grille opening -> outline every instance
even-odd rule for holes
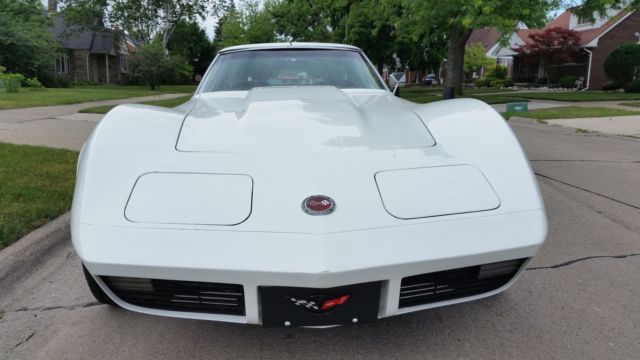
[[[245,315],[243,286],[236,284],[213,283],[139,278],[111,276],[103,276],[102,279],[112,292],[122,300],[133,305],[149,308],[165,310],[235,315]]]
[[[399,308],[432,303],[447,300],[466,297],[485,293],[499,288],[506,284],[517,272],[527,259],[518,259],[474,266],[418,275],[403,278],[401,283]]]

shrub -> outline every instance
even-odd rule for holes
[[[603,91],[614,91],[622,88],[622,86],[620,83],[612,81],[608,81],[610,82],[605,83],[602,88]]]
[[[184,58],[176,55],[167,55],[160,43],[157,41],[150,44],[137,48],[134,56],[129,63],[130,67],[130,78],[136,81],[147,84],[153,90],[157,89],[161,84],[186,82],[191,80],[192,68]]]
[[[548,83],[548,78],[546,77],[539,77],[536,82],[538,83],[536,84],[543,85],[547,85]]]
[[[489,73],[488,77],[491,78],[505,80],[507,76],[507,68],[504,66],[497,66]]]
[[[24,80],[24,76],[20,74],[4,74],[0,76],[2,77],[1,78],[5,88],[6,92],[11,93],[15,93],[19,92],[20,87],[23,80]]]
[[[640,78],[640,67],[637,65],[640,64],[640,44],[623,44],[610,53],[604,63],[604,69],[606,76],[611,80],[623,84],[627,84],[633,79]]]
[[[59,77],[58,79],[57,77],[56,86],[54,87],[63,88],[69,88],[73,86],[72,82],[67,79],[68,78],[63,77]]]
[[[640,79],[635,79],[637,80],[633,80],[628,84],[626,85],[624,89],[626,93],[640,93]]]
[[[475,81],[475,86],[480,88],[481,87],[489,87],[491,82],[491,79],[485,78],[487,79],[479,79]]]
[[[75,82],[75,85],[98,85],[94,82],[89,80],[80,80]]]
[[[0,66],[0,75],[4,74],[5,70],[6,72],[6,67],[2,66]]]
[[[513,84],[511,80],[493,79],[492,79],[490,83],[491,88],[492,87],[499,88],[509,87]]]
[[[38,79],[34,78],[30,78],[32,79],[26,79],[23,83],[24,86],[33,89],[39,89],[43,88],[43,86]]]
[[[575,88],[576,86],[577,77],[575,76],[562,76],[559,81],[560,87],[565,88]]]

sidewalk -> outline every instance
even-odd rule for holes
[[[546,123],[560,126],[612,134],[628,136],[640,137],[640,115],[636,116],[623,116],[596,118],[565,119],[553,120],[545,120]]]
[[[620,103],[629,102],[624,100],[608,101],[573,102],[549,100],[530,100],[528,103],[529,110],[563,107],[569,106],[584,107],[603,107],[627,110],[636,111],[640,111],[639,107],[620,105]],[[506,112],[506,104],[495,104],[491,106],[499,112]]]
[[[163,94],[159,95],[123,99],[95,101],[75,104],[5,110],[0,110],[0,142],[44,146],[56,148],[62,148],[79,151],[87,138],[97,123],[104,116],[100,114],[82,114],[77,111],[86,108],[104,105],[114,105],[175,98],[187,95],[188,94]]]

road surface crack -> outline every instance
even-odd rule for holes
[[[633,208],[640,210],[640,206],[637,206],[608,196],[574,185],[564,181],[556,179],[546,175],[536,172],[535,171],[535,175],[553,181],[581,190],[594,195],[602,197],[620,204]]]
[[[638,256],[640,255],[640,253],[630,253],[632,254],[618,255],[608,255],[590,256],[576,259],[565,262],[558,264],[549,266],[537,267],[530,267],[525,270],[536,270],[555,269],[568,266],[578,262],[594,259],[602,258],[621,259]]]
[[[66,310],[72,310],[90,307],[100,305],[102,304],[94,300],[94,302],[90,302],[79,304],[70,305],[64,306],[53,306],[37,307],[31,308],[23,307],[10,312],[18,312],[41,311],[46,311],[63,309]]]
[[[29,341],[35,334],[35,332],[32,332],[27,338],[15,345],[14,344],[14,348],[16,348],[25,343]]]

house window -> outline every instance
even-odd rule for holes
[[[67,74],[69,73],[68,62],[68,55],[66,54],[60,54],[56,59],[56,72],[59,74]]]
[[[127,71],[127,61],[125,56],[120,55],[119,57],[120,65],[120,70],[122,73],[126,73]]]
[[[577,21],[577,25],[579,26],[584,25],[588,25],[592,24],[592,22],[589,18],[582,16],[578,16]]]

